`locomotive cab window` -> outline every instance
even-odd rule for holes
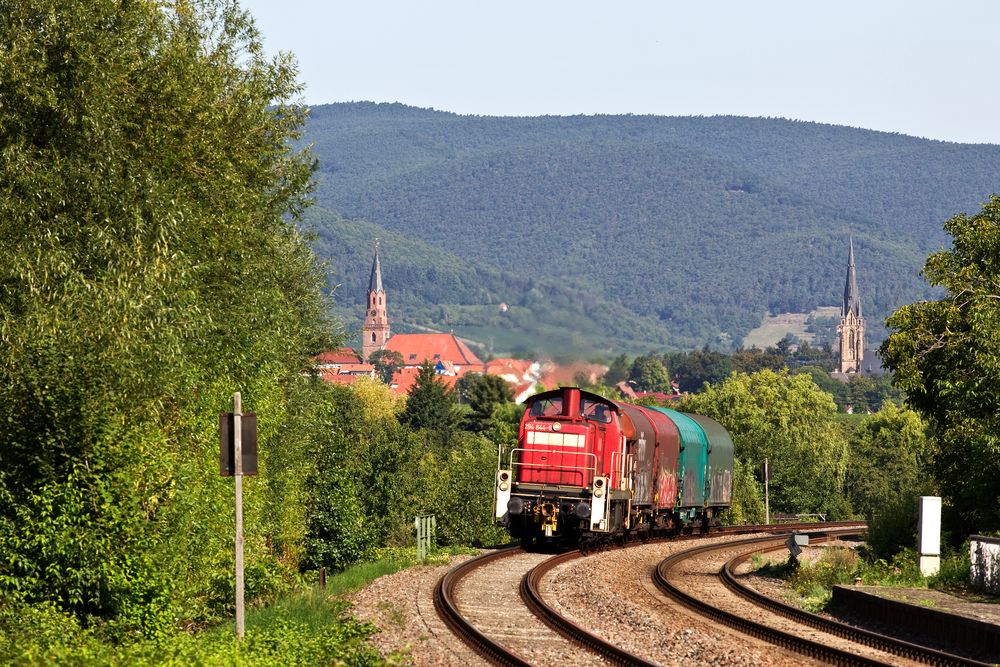
[[[589,420],[604,423],[611,423],[612,419],[611,415],[611,411],[606,404],[582,397],[580,407],[581,416]]]
[[[536,399],[531,405],[529,414],[533,417],[554,417],[562,414],[563,410],[563,402],[561,397],[555,397],[544,399]]]

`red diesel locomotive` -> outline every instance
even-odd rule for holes
[[[677,531],[710,525],[731,502],[733,443],[725,428],[709,418],[657,407],[646,407],[612,400],[571,386],[529,397],[519,428],[518,443],[506,462],[501,461],[496,477],[496,519],[507,525],[512,535],[527,543],[539,538],[575,541],[657,529]]]

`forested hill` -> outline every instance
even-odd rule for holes
[[[929,295],[918,273],[928,253],[947,244],[940,223],[959,211],[974,212],[1000,185],[1000,146],[951,144],[880,132],[788,120],[717,117],[588,116],[521,118],[463,116],[394,104],[354,103],[313,107],[306,135],[319,160],[318,203],[348,219],[363,220],[495,274],[500,286],[511,276],[538,281],[530,286],[544,297],[525,304],[537,318],[546,318],[545,285],[563,284],[604,304],[619,304],[661,333],[656,346],[677,347],[736,342],[768,312],[805,311],[838,303],[843,288],[848,234],[854,235],[862,299],[871,327],[898,305]],[[436,295],[435,303],[469,303],[484,296],[480,278],[471,275],[454,295]],[[429,297],[432,286],[394,280],[390,272],[386,277],[405,306]],[[334,269],[346,274],[348,262],[370,262],[370,243],[357,258],[338,256]],[[340,303],[360,302],[364,287],[345,283]],[[483,323],[452,318],[450,328]],[[517,300],[517,296],[488,291],[493,299]],[[321,238],[333,228],[316,221]]]

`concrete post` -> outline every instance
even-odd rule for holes
[[[938,573],[940,566],[941,506],[941,498],[932,496],[920,496],[919,504],[918,543],[919,566],[922,576],[932,576]]]

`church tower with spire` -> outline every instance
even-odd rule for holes
[[[366,362],[372,353],[384,348],[390,337],[390,330],[386,307],[386,294],[383,286],[379,254],[378,240],[376,240],[375,251],[367,297],[367,306],[362,335],[362,356]]]
[[[843,301],[841,322],[838,328],[840,357],[839,372],[844,374],[853,373],[860,373],[864,356],[864,337],[865,327],[856,277],[856,271],[853,246],[853,239],[851,239],[849,247],[848,268]]]

